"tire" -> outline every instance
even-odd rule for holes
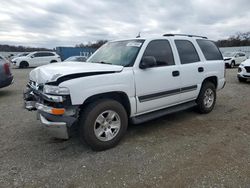
[[[24,61],[22,61],[21,63],[20,61],[19,68],[25,68],[29,67],[29,66],[28,62]]]
[[[235,61],[232,61],[230,65],[230,68],[234,68],[235,66]]]
[[[208,113],[212,111],[216,102],[216,89],[214,84],[210,82],[205,82],[203,84],[198,97],[196,101],[197,103],[197,108],[199,112],[200,113],[204,114]]]
[[[108,99],[104,99],[97,101],[90,104],[81,112],[80,117],[79,126],[80,140],[87,143],[92,149],[92,150],[99,151],[105,150],[116,146],[124,135],[127,129],[128,123],[128,118],[127,113],[123,105],[118,102],[114,100]],[[108,118],[108,116],[112,116],[114,118]],[[113,130],[112,128],[113,125]]]
[[[238,77],[239,82],[246,82],[248,80],[245,78]]]

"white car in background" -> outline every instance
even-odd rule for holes
[[[227,52],[223,54],[225,65],[227,67],[233,68],[234,67],[237,65],[238,65],[242,64],[240,63],[246,60],[247,58],[245,53],[243,52]]]
[[[59,55],[54,52],[48,51],[36,51],[38,52],[33,52],[27,55],[28,56],[24,56],[18,57],[13,59],[12,62],[15,66],[20,68],[35,67],[52,63],[61,62],[61,59]]]
[[[248,59],[246,60],[239,65],[237,77],[238,77],[239,82],[246,82],[248,78],[249,80],[250,78],[250,59]]]

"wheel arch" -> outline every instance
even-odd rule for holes
[[[28,68],[30,66],[28,61],[24,60],[21,60],[17,66],[19,66],[24,63],[27,65]]]
[[[206,78],[205,78],[202,83],[202,85],[207,82],[210,82],[214,84],[216,89],[218,86],[218,80],[217,76],[210,76]]]
[[[90,103],[100,99],[112,99],[117,101],[121,103],[124,107],[129,117],[131,113],[131,104],[128,96],[125,92],[119,91],[114,91],[112,92],[108,92],[104,93],[96,94],[87,98],[84,102],[80,107],[82,110],[86,105],[90,104]]]
[[[50,63],[55,63],[59,61],[56,60],[51,60]]]

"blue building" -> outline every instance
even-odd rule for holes
[[[74,47],[56,47],[56,53],[61,56],[62,61],[66,59],[71,56],[83,56],[88,57],[93,54],[96,50],[95,48],[90,48],[84,47],[86,48]]]

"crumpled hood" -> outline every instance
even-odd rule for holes
[[[119,72],[123,70],[123,66],[113,65],[111,65],[96,63],[76,62],[59,62],[61,63],[57,63],[46,65],[36,68],[30,72],[30,77],[29,79],[39,84],[41,84],[55,81],[59,78],[63,76],[82,73],[88,73],[99,72],[97,73],[104,72],[108,72],[110,71]]]

